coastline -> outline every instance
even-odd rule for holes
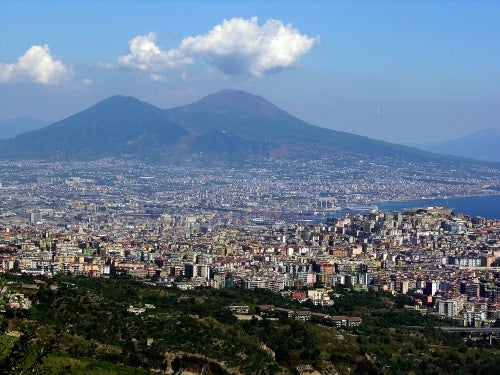
[[[391,201],[381,202],[376,204],[381,211],[398,211],[409,208],[416,208],[430,206],[436,206],[448,208],[452,208],[455,213],[462,214],[469,216],[481,217],[494,220],[500,220],[500,194],[489,194],[487,195],[455,196],[444,198],[429,198],[398,201]]]
[[[431,200],[440,200],[457,199],[470,198],[489,197],[500,196],[500,192],[498,193],[491,194],[487,194],[461,195],[446,196],[432,197],[424,197],[412,199],[393,200],[375,201],[367,203],[365,204],[372,205],[387,204],[418,201]]]

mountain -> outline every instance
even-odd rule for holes
[[[169,118],[187,129],[193,134],[200,135],[213,132],[224,132],[245,139],[261,142],[272,142],[283,145],[290,144],[303,146],[310,145],[322,145],[330,147],[336,145],[361,145],[365,146],[367,141],[376,144],[385,143],[348,133],[336,131],[309,124],[296,118],[257,95],[253,95],[243,91],[224,90],[208,96],[192,104],[172,109],[167,111]]]
[[[41,129],[22,134],[12,139],[0,142],[0,157],[11,159],[53,159],[88,160],[127,154],[148,155],[166,147],[172,146],[183,136],[189,135],[185,129],[177,125],[170,123],[165,115],[165,111],[147,103],[142,102],[132,97],[113,96],[96,104],[88,109]]]
[[[30,117],[20,117],[18,118],[12,118],[4,119],[0,120],[0,140],[8,139],[20,134],[33,130],[39,129],[49,124],[48,122],[38,119]]]
[[[380,141],[357,135],[332,130],[309,124],[291,115],[259,96],[242,91],[223,90],[207,96],[189,105],[165,110],[131,97],[115,96],[102,101],[88,109],[41,129],[29,132],[0,142],[0,159],[86,160],[131,155],[150,158],[181,157],[198,157],[221,158],[235,161],[251,157],[288,156],[310,158],[328,155],[363,155],[368,159],[380,155],[396,160],[429,161],[445,160],[445,157],[408,147]]]
[[[167,110],[167,114],[170,120],[188,130],[191,135],[191,150],[211,154],[227,154],[231,156],[245,154],[286,155],[317,156],[327,153],[361,153],[369,155],[378,154],[397,158],[401,157],[420,160],[437,160],[436,155],[412,148],[384,142],[345,132],[337,131],[309,124],[293,116],[269,102],[260,96],[237,90],[223,90],[207,96],[192,104]]]
[[[450,155],[488,161],[500,162],[500,151],[499,147],[500,143],[500,128],[490,128],[475,132],[460,138],[428,146],[422,148],[425,150],[441,154]]]

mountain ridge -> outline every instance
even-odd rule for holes
[[[446,155],[451,155],[470,158],[487,161],[500,162],[500,150],[498,146],[500,143],[500,128],[486,128],[461,137],[436,144],[428,147],[424,147],[423,150]]]
[[[225,89],[206,96],[188,105],[167,109],[162,109],[130,96],[116,95],[105,99],[82,111],[40,129],[19,135],[9,140],[0,141],[0,159],[82,160],[93,160],[105,157],[119,157],[127,155],[149,158],[162,159],[174,156],[181,159],[187,155],[201,155],[229,160],[278,156],[303,157],[320,157],[326,153],[341,154],[360,154],[367,160],[376,155],[420,161],[430,161],[457,160],[457,158],[441,156],[412,148],[345,132],[333,130],[310,124],[295,117],[260,96],[239,90]]]
[[[132,97],[117,95],[103,100],[84,110],[40,129],[19,135],[10,140],[0,142],[0,157],[18,159],[26,158],[41,159],[65,159],[88,160],[123,154],[143,154],[148,152],[140,144],[148,148],[147,143],[168,145],[172,145],[181,136],[188,134],[185,130],[173,124],[169,124],[162,109]]]

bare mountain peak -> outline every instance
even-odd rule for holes
[[[209,100],[218,99],[227,99],[231,98],[236,99],[249,100],[258,99],[263,100],[261,97],[242,90],[228,89],[224,89],[211,94],[210,94],[200,100],[211,99]]]
[[[132,96],[116,95],[109,97],[95,104],[95,106],[100,105],[123,105],[138,104],[142,104],[150,106],[152,106],[152,105],[146,102],[140,100]]]
[[[284,114],[286,112],[260,96],[252,94],[242,90],[225,89],[204,97],[193,104],[197,108],[205,110],[208,109],[219,112],[237,111],[254,112],[259,112],[267,115],[271,117]]]

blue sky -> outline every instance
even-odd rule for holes
[[[260,95],[298,117],[313,124],[398,143],[425,143],[453,139],[485,128],[500,127],[500,1],[180,1],[6,1],[0,0],[0,119],[27,116],[53,121],[61,119],[114,94],[130,95],[164,108],[187,104],[215,91],[226,88],[242,89]]]

